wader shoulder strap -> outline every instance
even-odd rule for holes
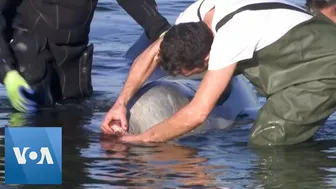
[[[235,15],[243,11],[248,10],[258,10],[277,9],[287,9],[299,11],[307,14],[311,15],[311,14],[304,10],[287,4],[282,3],[270,2],[268,3],[260,3],[247,5],[242,7],[231,13],[227,15],[218,22],[216,26],[216,31],[217,31],[224,25]]]
[[[197,15],[200,21],[202,21],[202,19],[200,11],[201,7],[205,0],[203,0],[200,5],[198,9]]]

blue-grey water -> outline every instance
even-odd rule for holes
[[[254,149],[247,146],[249,129],[251,125],[238,126],[229,131],[211,131],[206,134],[184,138],[176,144],[166,144],[151,146],[129,145],[121,144],[111,140],[101,138],[100,125],[107,111],[111,106],[119,93],[130,65],[123,57],[125,52],[138,37],[142,33],[142,29],[119,7],[115,1],[105,0],[100,0],[91,28],[91,41],[95,46],[93,73],[93,82],[95,94],[91,99],[79,106],[75,105],[59,106],[53,110],[46,110],[35,115],[28,115],[14,112],[10,107],[3,87],[0,88],[0,144],[0,170],[4,170],[4,127],[25,126],[61,126],[63,130],[63,186],[21,186],[21,188],[64,188],[68,189],[85,188],[217,188],[273,188],[296,189],[336,188],[336,116],[331,116],[327,123],[316,135],[313,140],[299,145],[264,149]],[[172,22],[182,10],[190,4],[193,0],[159,0],[158,4],[161,12]],[[0,171],[1,181],[4,182],[4,172]],[[305,4],[301,0],[296,3]]]

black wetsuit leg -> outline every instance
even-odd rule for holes
[[[86,42],[80,44],[72,45],[60,45],[49,42],[49,47],[54,59],[53,69],[55,70],[53,80],[53,85],[57,88],[54,88],[53,92],[55,101],[66,99],[79,99],[83,97],[88,97],[92,95],[93,90],[91,78],[92,62],[93,54],[93,44],[90,44],[88,47]]]
[[[78,99],[82,97],[87,97],[92,94],[91,75],[93,45],[88,46],[89,40],[90,25],[92,20],[97,0],[84,0],[78,1],[60,0],[56,1],[52,0],[39,0],[31,1],[23,0],[17,9],[17,13],[14,19],[14,26],[18,28],[23,28],[38,39],[42,38],[47,41],[42,45],[50,58],[47,65],[51,67],[51,71],[45,69],[43,63],[38,64],[33,61],[25,61],[21,64],[28,66],[33,65],[39,65],[39,68],[21,70],[22,75],[26,77],[34,77],[34,83],[44,83],[44,85],[36,85],[35,90],[40,91],[45,90],[44,96],[50,96],[48,90],[43,86],[49,86],[53,102],[69,98],[74,98]],[[34,55],[43,56],[39,53],[46,54],[43,47],[43,51],[38,51],[30,54]]]
[[[4,84],[3,83],[3,81],[8,71],[16,69],[14,67],[14,59],[12,53],[10,49],[9,42],[11,40],[12,36],[12,28],[11,28],[13,16],[15,14],[15,10],[18,2],[18,0],[1,0],[0,3],[0,83]]]
[[[27,82],[31,86],[35,92],[35,94],[29,97],[34,100],[40,105],[49,105],[53,104],[52,96],[50,90],[51,89],[50,82],[52,70],[51,69],[52,57],[48,50],[47,42],[47,38],[28,31],[23,29],[16,28],[13,34],[13,38],[10,44],[15,56],[15,66],[17,70]]]

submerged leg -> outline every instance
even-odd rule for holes
[[[14,33],[12,42],[10,44],[15,55],[16,61],[16,66],[19,72],[33,89],[35,93],[28,97],[36,102],[39,106],[45,106],[52,105],[53,101],[50,90],[50,82],[52,70],[51,65],[52,58],[51,55],[47,49],[47,39],[44,37],[31,32],[29,32],[23,29],[17,28]]]
[[[267,101],[261,110],[259,115],[254,125],[250,134],[250,143],[254,145],[264,146],[279,145],[289,145],[303,142],[311,138],[324,123],[327,119],[336,109],[336,80],[320,80],[289,87],[269,97]]]
[[[84,43],[73,45],[60,45],[49,43],[50,48],[52,53],[55,58],[55,62],[54,67],[56,71],[58,77],[57,78],[58,81],[54,81],[55,86],[57,82],[61,90],[57,98],[55,97],[56,100],[80,99],[84,99],[89,97],[92,95],[93,91],[91,75],[92,68],[93,54],[94,47],[93,44],[87,45],[87,41],[82,42]]]

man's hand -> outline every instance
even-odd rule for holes
[[[126,118],[126,112],[127,114],[126,106],[128,102],[131,98],[144,83],[153,72],[157,65],[157,61],[156,59],[159,51],[159,47],[162,40],[163,39],[159,39],[146,49],[141,55],[137,57],[131,68],[124,86],[115,104],[109,111],[106,116],[101,127],[104,133],[115,134],[119,131],[119,132],[123,133],[127,131],[128,126]]]
[[[12,70],[7,73],[4,79],[4,84],[6,88],[7,92],[7,95],[10,101],[12,106],[17,110],[23,112],[36,111],[36,103],[28,98],[27,99],[27,95],[32,95],[34,92],[24,79],[16,70]]]
[[[102,125],[102,129],[104,133],[111,134],[124,134],[126,133],[128,129],[128,125],[126,117],[127,112],[126,107],[124,104],[120,103],[117,102],[109,111],[105,117],[105,118]]]

